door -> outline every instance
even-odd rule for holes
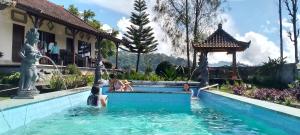
[[[67,64],[71,64],[73,60],[74,45],[73,44],[74,42],[72,38],[67,38],[66,41],[66,50],[65,63]]]
[[[21,62],[21,58],[19,54],[20,51],[24,43],[24,37],[25,27],[20,25],[14,24],[13,25],[13,30],[12,47],[12,61],[15,62]]]
[[[67,47],[66,45],[66,50],[70,52],[72,55],[74,48],[73,43],[73,39],[69,38],[66,39],[66,43]]]

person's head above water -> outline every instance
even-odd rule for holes
[[[95,86],[93,86],[91,90],[91,93],[94,95],[99,95],[99,87]]]
[[[188,83],[184,83],[183,85],[184,91],[189,91],[190,89],[190,85]]]

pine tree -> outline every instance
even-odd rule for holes
[[[131,13],[131,18],[130,20],[132,24],[129,28],[128,26],[128,30],[124,35],[124,39],[128,41],[131,44],[125,45],[124,44],[125,48],[120,48],[122,49],[130,52],[137,53],[136,72],[138,72],[139,67],[140,55],[143,53],[147,53],[152,52],[157,50],[157,46],[158,44],[153,35],[155,33],[151,32],[154,30],[150,26],[146,26],[150,23],[148,16],[150,15],[145,12],[147,8],[145,0],[135,0],[134,5],[134,9],[135,11]]]

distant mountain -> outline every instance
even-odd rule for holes
[[[209,67],[215,67],[228,66],[232,65],[232,63],[230,62],[222,61],[217,62],[219,63],[209,64]]]
[[[158,64],[162,62],[163,61],[168,61],[175,65],[180,65],[185,66],[187,62],[185,59],[178,57],[168,56],[164,54],[158,53],[155,53],[151,54],[142,54],[140,60],[140,71],[144,71],[147,65],[151,65],[152,69],[155,70]],[[119,67],[122,68],[128,68],[135,69],[137,56],[135,53],[132,53],[121,51],[119,53]],[[114,65],[115,65],[115,56],[112,56],[107,59]]]
[[[232,62],[220,61],[220,62],[212,64],[209,64],[209,67],[218,67],[227,66],[231,66],[232,64]],[[250,66],[242,63],[237,63],[237,66],[240,67],[245,67]]]
[[[141,55],[140,64],[140,71],[145,71],[147,64],[151,65],[152,69],[155,70],[158,64],[162,62],[163,61],[168,61],[175,65],[187,66],[186,65],[187,61],[184,59],[179,57],[169,56],[159,53],[155,53],[151,54],[143,54]],[[135,53],[132,53],[121,51],[119,53],[119,67],[125,69],[123,68],[128,68],[135,69],[137,56],[136,55]],[[232,62],[220,61],[220,62],[213,64],[209,64],[209,67],[213,67],[230,66],[232,65]],[[115,65],[115,56],[112,56],[107,59],[114,65]],[[237,64],[239,67],[248,66],[241,63],[237,63]]]

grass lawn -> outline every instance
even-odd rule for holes
[[[0,101],[8,99],[10,99],[10,97],[0,97]]]
[[[223,92],[230,93],[232,94],[233,92],[231,88],[223,86],[221,86],[219,90]]]

